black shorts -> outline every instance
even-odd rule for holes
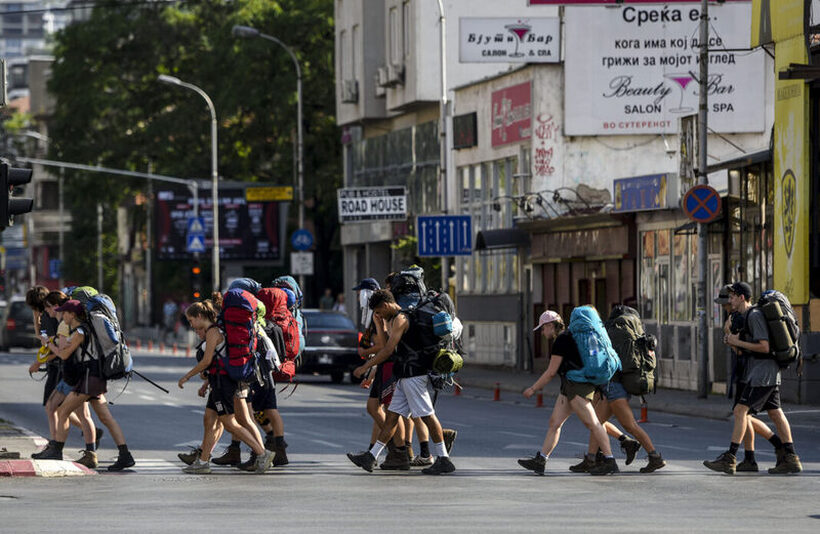
[[[745,382],[740,381],[736,381],[734,391],[734,406],[740,403],[740,399],[747,385]]]
[[[216,412],[220,416],[234,414],[234,399],[236,392],[237,384],[225,375],[213,375],[209,377],[210,391],[207,401],[206,407]]]
[[[755,414],[764,411],[775,410],[781,407],[780,395],[778,386],[773,386],[755,387],[746,385],[737,403],[749,407],[749,414]]]
[[[252,405],[253,411],[256,412],[272,409],[277,409],[276,391],[274,386],[272,385],[268,387],[261,386],[257,383],[251,384],[249,399]]]
[[[55,389],[56,386],[60,379],[60,370],[58,366],[48,363],[46,370],[46,377],[44,387],[44,391],[43,406],[45,406],[49,398]]]
[[[380,399],[383,387],[382,386],[382,374],[383,364],[378,364],[375,368],[371,368],[371,374],[373,378],[369,394],[369,398]]]

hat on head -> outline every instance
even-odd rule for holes
[[[735,294],[743,297],[748,300],[752,297],[752,288],[748,283],[744,282],[735,282],[730,286],[729,291]]]
[[[549,310],[547,310],[540,315],[539,321],[537,326],[532,331],[536,331],[546,324],[556,321],[560,321],[561,319],[560,315],[556,312]]]
[[[54,310],[60,312],[65,312],[65,311],[73,313],[76,315],[81,313],[84,311],[84,307],[80,301],[75,299],[70,299]]]
[[[728,304],[729,300],[729,294],[732,286],[729,284],[725,284],[720,290],[717,298],[714,299],[714,302],[718,304]]]
[[[373,278],[365,278],[360,281],[358,285],[357,285],[352,288],[354,291],[357,290],[370,289],[368,290],[376,291],[380,289],[379,283]]]

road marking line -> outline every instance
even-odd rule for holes
[[[529,434],[505,431],[499,431],[495,433],[508,435],[518,437],[532,438],[536,438],[537,436]]]
[[[329,442],[327,441],[315,439],[312,439],[309,441],[319,444],[335,448],[341,448],[339,449],[345,448],[341,445],[337,445],[339,444]]]
[[[138,394],[139,398],[149,401],[156,401],[156,400],[153,396],[142,394]]]
[[[205,415],[205,411],[200,409],[191,409],[190,411],[193,413],[201,415]]]
[[[536,446],[532,444],[525,445],[523,444],[509,444],[502,448],[505,450],[531,450],[535,448],[536,448]]]

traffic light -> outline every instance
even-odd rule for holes
[[[197,262],[191,268],[191,277],[192,295],[194,299],[198,299],[202,298],[201,272],[201,268]]]
[[[29,198],[13,198],[13,191],[15,187],[29,183],[32,178],[32,169],[18,168],[11,167],[8,163],[2,162],[0,165],[0,229],[13,225],[13,216],[25,213],[31,212],[33,208],[33,199]]]

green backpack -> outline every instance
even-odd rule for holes
[[[618,305],[613,310],[605,325],[608,334],[615,350],[621,360],[622,368],[620,375],[620,380],[626,391],[633,395],[643,395],[654,391],[656,387],[655,371],[657,362],[655,354],[656,340],[653,335],[646,335],[638,311],[625,305]]]

